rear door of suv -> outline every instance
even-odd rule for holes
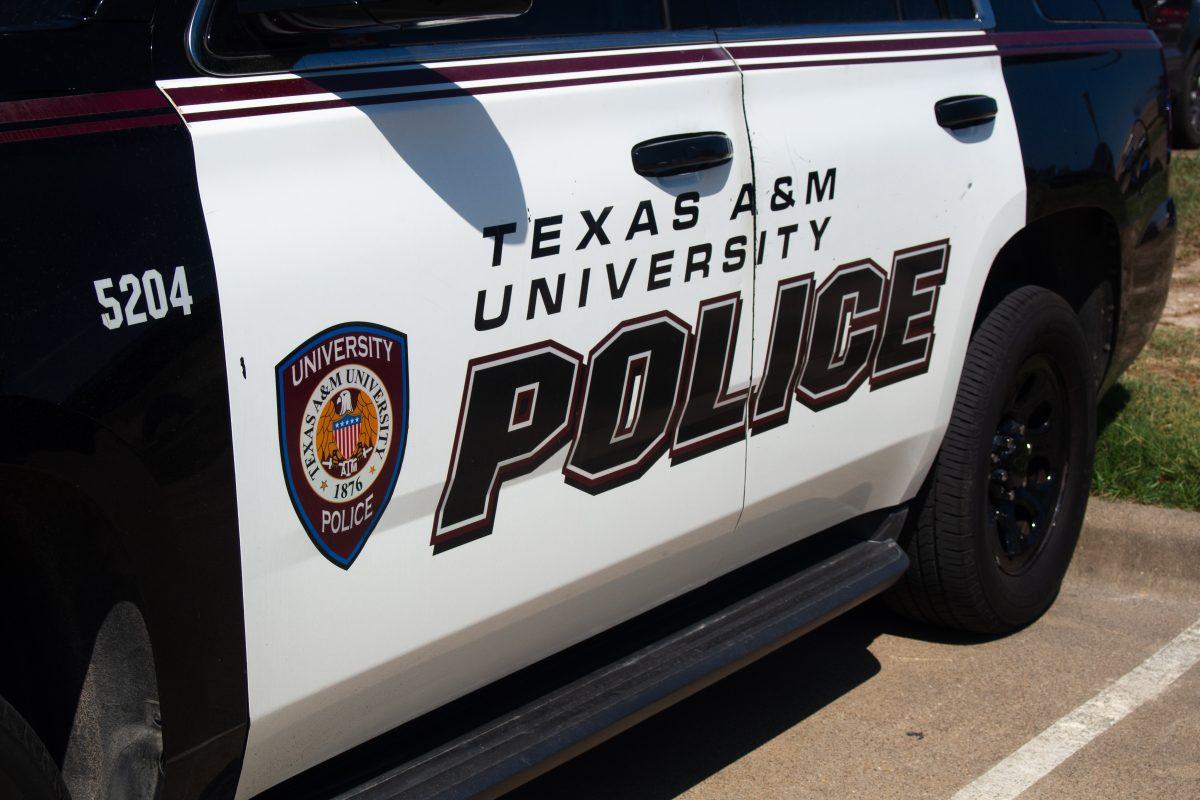
[[[751,413],[746,505],[740,534],[767,551],[792,538],[816,532],[854,516],[900,503],[915,494],[939,445],[950,414],[978,298],[991,263],[1004,242],[1025,223],[1025,187],[1020,147],[997,51],[989,36],[986,9],[967,0],[861,0],[850,2],[748,0],[714,9],[720,39],[742,71],[758,189],[758,257],[755,324],[757,390]]]
[[[221,300],[237,471],[251,723],[239,796],[250,794],[719,574],[740,551],[732,533],[742,506],[746,452],[744,425],[750,376],[752,176],[738,71],[709,30],[685,27],[688,9],[631,0],[536,4],[522,17],[399,32],[369,27],[338,33],[331,19],[304,13],[241,14],[234,0],[200,3],[191,57],[212,74],[160,83],[190,128]]]

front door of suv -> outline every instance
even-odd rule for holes
[[[726,568],[744,490],[746,387],[750,380],[752,179],[738,72],[710,31],[669,29],[662,4],[627,0],[536,4],[525,17],[399,33],[370,29],[335,35],[305,15],[242,18],[232,0],[201,3],[192,57],[215,75],[161,82],[190,128],[219,287],[229,373],[245,600],[250,728],[239,795],[244,797],[713,577]]]
[[[981,287],[997,251],[1025,222],[1025,185],[1019,142],[997,50],[971,0],[861,0],[839,3],[811,0],[749,0],[720,6],[718,36],[742,71],[758,189],[758,267],[756,271],[755,364],[756,393],[751,415],[746,508],[739,533],[765,550],[914,496],[935,454],[948,421]]]

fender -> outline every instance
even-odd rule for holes
[[[0,142],[0,163],[12,189],[0,199],[0,252],[5,253],[6,302],[0,313],[0,407],[9,430],[0,458],[36,483],[39,475],[74,487],[115,530],[113,546],[133,571],[156,659],[164,728],[164,798],[231,795],[243,752],[248,717],[243,610],[226,369],[212,256],[200,207],[190,139],[173,111],[154,89],[118,89],[148,111],[108,121],[100,111],[113,93],[84,94],[63,102],[97,120],[58,128],[35,116],[54,112],[58,98],[11,107],[28,111],[25,130]]]
[[[1114,220],[1119,230],[1121,283],[1113,288],[1117,295],[1117,330],[1106,388],[1137,356],[1152,332],[1165,299],[1173,260],[1175,214],[1166,180],[1169,161],[1169,88],[1163,65],[1161,46],[1147,26],[1121,22],[1102,26],[1111,31],[1111,39],[1086,51],[1071,38],[1101,25],[1049,21],[1037,14],[1032,3],[1005,4],[996,9],[1002,64],[1018,128],[1028,185],[1027,225],[1070,209],[1099,208]],[[1044,46],[1036,54],[1022,54],[1019,35],[1011,31],[1035,31],[1062,40],[1061,53]],[[1139,98],[1139,104],[1130,109],[1130,98]]]
[[[20,419],[23,424],[10,432],[0,465],[7,489],[22,486],[36,491],[58,485],[53,508],[46,504],[29,511],[47,519],[46,530],[61,532],[62,541],[38,543],[43,558],[38,573],[44,578],[60,577],[70,580],[72,562],[81,556],[75,531],[63,531],[58,519],[64,507],[81,505],[105,523],[88,530],[87,552],[101,554],[88,567],[98,575],[130,576],[153,646],[163,720],[167,787],[176,791],[173,775],[207,769],[214,777],[240,762],[245,737],[244,662],[231,664],[228,654],[242,647],[240,584],[225,586],[219,570],[211,576],[219,586],[207,588],[209,577],[199,565],[216,563],[211,543],[195,530],[199,545],[183,546],[167,532],[197,527],[208,516],[201,502],[181,508],[176,489],[162,485],[138,452],[102,424],[58,406],[22,397],[0,397],[0,418]],[[80,620],[80,634],[90,643],[105,610],[93,609],[99,616],[94,620]],[[200,743],[213,740],[200,751],[176,757],[174,753],[194,748],[193,737]],[[225,465],[218,463],[211,469],[224,471]],[[187,791],[199,795],[198,786]]]

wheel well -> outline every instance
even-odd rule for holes
[[[112,531],[101,515],[71,485],[22,468],[0,466],[0,523],[6,556],[0,560],[0,632],[10,657],[0,659],[0,694],[23,716],[61,769],[71,749],[79,750],[78,731],[93,740],[84,744],[87,751],[96,752],[96,729],[105,728],[104,717],[114,717],[114,707],[129,703],[120,694],[154,692],[148,699],[157,699],[153,660],[132,573]],[[90,767],[102,771],[104,762],[93,759]],[[91,782],[104,782],[102,773],[88,777]]]
[[[1054,291],[1066,300],[1081,318],[1089,344],[1098,388],[1108,368],[1116,335],[1121,279],[1120,233],[1115,220],[1105,211],[1093,207],[1058,212],[1031,223],[1008,242],[997,256],[985,284],[974,325],[978,327],[990,311],[1009,293],[1020,286],[1035,285]]]

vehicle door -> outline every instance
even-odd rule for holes
[[[245,602],[250,726],[240,797],[256,791],[706,581],[726,568],[744,489],[751,325],[752,175],[738,72],[709,29],[687,28],[685,8],[668,21],[665,4],[620,0],[539,4],[516,18],[399,30],[353,18],[362,11],[280,11],[287,3],[217,1],[201,3],[193,29],[192,58],[214,75],[161,82],[193,137],[201,196],[214,254],[228,361]]]
[[[758,266],[756,271],[755,374],[743,533],[766,550],[873,510],[890,507],[914,496],[935,454],[948,420],[981,287],[997,251],[1025,221],[1025,188],[1020,147],[997,52],[987,32],[988,19],[970,2],[868,0],[852,3],[753,1],[721,5],[718,36],[742,70],[758,188]]]

